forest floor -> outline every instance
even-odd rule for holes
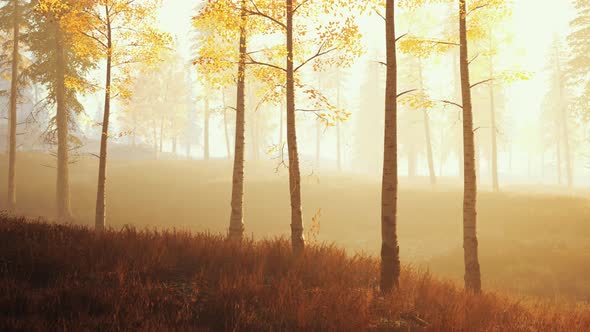
[[[590,308],[586,305],[560,304],[524,300],[491,292],[475,295],[464,292],[457,283],[441,280],[419,269],[404,266],[400,280],[400,288],[384,298],[377,292],[379,265],[377,259],[362,255],[349,255],[343,250],[329,245],[310,245],[302,256],[293,258],[288,241],[277,239],[238,243],[227,241],[222,236],[180,231],[139,231],[132,227],[98,234],[83,226],[63,225],[20,219],[1,215],[0,223],[0,330],[21,331],[47,331],[52,330],[91,331],[140,330],[159,331],[176,330],[189,331],[399,331],[590,331]]]
[[[588,303],[590,299],[590,200],[584,191],[573,192],[557,188],[504,186],[501,193],[492,193],[482,186],[478,199],[478,230],[482,275],[484,289],[492,289],[518,296],[537,297],[557,303]],[[108,225],[117,231],[127,224],[142,229],[173,229],[225,235],[229,220],[231,187],[231,164],[228,160],[198,161],[176,160],[128,160],[114,159],[109,162],[107,193]],[[402,263],[461,284],[463,271],[462,232],[462,195],[460,183],[441,177],[439,186],[431,187],[426,179],[409,180],[401,178],[399,198],[399,237]],[[377,177],[306,170],[302,180],[304,221],[308,230],[313,218],[319,212],[314,233],[307,233],[310,244],[333,243],[350,254],[361,253],[377,257],[380,246],[380,185]],[[260,240],[289,235],[289,195],[286,169],[274,174],[275,164],[268,162],[248,162],[246,171],[245,214],[246,233],[249,238]],[[19,152],[17,170],[18,215],[41,216],[51,219],[54,212],[55,180],[54,158],[49,155]],[[97,162],[95,158],[85,157],[72,164],[70,173],[74,225],[93,226],[95,209]],[[0,154],[0,169],[5,169],[6,158]],[[5,188],[6,177],[0,177],[0,188]],[[0,190],[0,202],[5,202],[5,190]]]

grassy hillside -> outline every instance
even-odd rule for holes
[[[292,331],[367,331],[433,331],[586,331],[590,329],[590,312],[587,307],[553,306],[541,303],[529,303],[489,293],[476,296],[464,293],[454,282],[443,281],[411,268],[404,268],[401,278],[401,288],[388,297],[382,298],[377,294],[378,261],[365,256],[348,256],[343,250],[330,246],[310,246],[304,255],[298,259],[291,256],[288,242],[284,240],[247,241],[241,244],[227,242],[221,236],[175,231],[137,231],[133,228],[96,234],[84,227],[30,222],[2,216],[0,224],[0,330],[42,331],[51,330],[161,330]]]
[[[502,193],[490,193],[483,185],[478,204],[478,231],[484,288],[502,289],[513,293],[540,296],[558,301],[590,301],[590,222],[590,201],[579,192],[573,193],[554,188],[504,187]],[[225,233],[229,221],[231,186],[231,163],[220,160],[206,162],[200,161],[170,160],[152,161],[141,160],[127,161],[114,159],[109,163],[107,211],[109,224],[117,230],[127,224],[139,227],[175,228],[200,232]],[[449,179],[441,179],[442,185],[432,188],[419,179],[413,183],[402,177],[399,198],[399,235],[402,262],[429,269],[434,274],[461,281],[463,270],[461,214],[461,187]],[[372,177],[305,170],[303,180],[304,221],[309,225],[313,215],[321,209],[320,230],[315,242],[334,243],[352,253],[361,251],[371,255],[378,255],[380,239],[380,185],[376,176]],[[286,173],[274,174],[275,164],[248,162],[246,172],[245,219],[247,235],[259,239],[289,235],[289,197]],[[54,158],[48,155],[21,153],[19,157],[17,177],[19,213],[31,216],[51,216],[54,212],[55,169],[47,167],[54,164]],[[93,222],[97,167],[96,158],[83,158],[71,166],[72,206],[76,224],[91,226]],[[6,159],[0,155],[0,169],[4,169]],[[5,188],[6,177],[0,177],[0,188]],[[0,203],[5,201],[5,190],[0,190]]]

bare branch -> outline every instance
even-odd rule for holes
[[[324,51],[322,51],[326,43],[324,42],[319,48],[317,52],[312,56],[306,60],[294,69],[294,72],[298,71],[301,68],[309,62],[313,60],[314,59],[329,53],[336,50],[336,48],[332,48],[328,50]]]
[[[476,83],[471,85],[470,88],[473,88],[479,85],[484,84],[490,82],[494,80],[494,78],[489,78],[491,79],[487,79]]]
[[[428,42],[439,45],[445,45],[456,46],[460,46],[460,44],[458,43],[446,41],[430,40],[422,40],[420,41]]]
[[[466,15],[467,16],[474,12],[478,10],[486,7],[489,6],[489,3],[486,3],[475,7],[469,11]]]
[[[297,109],[294,111],[303,112],[309,112],[313,113],[324,112],[327,110],[315,109]]]
[[[284,29],[286,30],[287,29],[286,24],[267,14],[260,11],[258,7],[256,5],[255,1],[251,0],[250,1],[254,8],[254,11],[248,9],[242,8],[240,9],[247,13],[253,15],[257,15],[266,18],[280,26]]]
[[[398,94],[396,97],[397,98],[399,98],[404,95],[412,92],[417,91],[417,89],[410,89]]]
[[[379,16],[385,21],[386,21],[385,15],[384,17],[377,9],[374,9],[374,12]]]
[[[457,103],[447,100],[438,100],[441,102],[446,104],[453,105],[459,108],[463,109],[463,106]]]
[[[409,34],[407,33],[405,33],[401,35],[395,39],[395,41],[396,43],[403,38]]]
[[[283,68],[272,64],[261,62],[255,60],[248,54],[246,54],[250,60],[250,62],[245,63],[248,65],[252,65],[252,64],[256,65],[260,65],[269,67],[286,72],[286,69]]]
[[[481,54],[482,53],[478,53],[477,55],[472,58],[472,59],[468,61],[468,64],[470,64],[478,58]]]
[[[294,8],[292,12],[294,13],[303,5],[309,1],[310,0],[305,0],[303,1],[298,5]]]

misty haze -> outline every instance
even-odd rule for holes
[[[354,0],[0,0],[0,315],[0,331],[90,330],[309,331],[590,331],[590,14],[590,2],[583,0]]]

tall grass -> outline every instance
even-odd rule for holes
[[[407,267],[403,270],[400,289],[383,299],[377,292],[379,264],[375,258],[359,255],[350,257],[342,250],[330,245],[310,245],[302,257],[292,257],[289,242],[282,239],[233,243],[216,234],[196,234],[175,230],[138,230],[127,227],[98,234],[82,226],[50,224],[3,216],[0,220],[0,330],[44,331],[51,330],[136,330],[315,331],[360,331],[371,330],[394,331],[504,331],[590,331],[590,312],[587,307],[558,307],[541,303],[531,304],[491,293],[476,295],[467,294],[457,284],[438,280],[428,273]],[[426,321],[429,325],[423,328],[413,321]]]

